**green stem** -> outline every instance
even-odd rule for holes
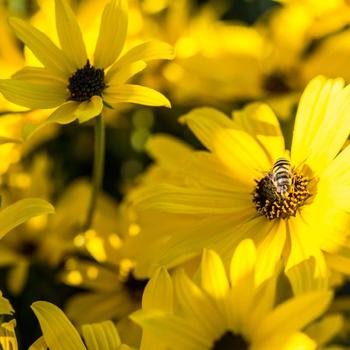
[[[86,230],[90,228],[92,224],[97,203],[98,195],[101,189],[102,185],[104,171],[105,149],[105,129],[104,120],[100,114],[95,119],[95,128],[94,126],[95,134],[94,156],[93,175],[93,179],[92,190],[86,221],[84,227]]]

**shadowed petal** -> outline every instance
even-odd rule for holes
[[[0,91],[9,101],[28,108],[48,109],[56,107],[65,102],[68,97],[68,94],[65,88],[62,84],[53,83],[47,84],[39,84],[18,80],[9,80],[0,80]]]
[[[162,94],[153,89],[138,85],[128,84],[123,85],[112,85],[106,88],[104,92],[104,98],[109,104],[113,105],[124,102],[133,103],[150,106],[164,106],[170,108],[171,106],[170,101]]]

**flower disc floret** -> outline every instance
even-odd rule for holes
[[[68,89],[70,93],[70,100],[77,101],[81,102],[90,100],[94,96],[102,96],[103,91],[106,86],[104,79],[104,70],[96,68],[90,64],[88,59],[86,65],[82,68],[78,69],[69,79]]]
[[[287,219],[292,216],[296,216],[298,209],[304,205],[306,201],[311,195],[309,188],[309,184],[310,180],[305,176],[294,169],[291,173],[291,185],[290,185],[287,193],[283,194],[279,193],[273,181],[271,171],[260,180],[256,180],[256,186],[253,195],[253,201],[258,212],[271,220],[278,218]]]

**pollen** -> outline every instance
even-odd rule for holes
[[[266,217],[270,220],[277,219],[287,219],[292,216],[296,216],[298,209],[304,205],[306,201],[311,195],[309,188],[310,180],[302,174],[294,170],[290,173],[291,179],[291,183],[286,193],[282,194],[278,192],[275,184],[272,179],[271,172],[259,180],[256,180],[256,186],[253,195],[253,201],[258,212]]]
[[[70,100],[81,102],[90,100],[94,96],[101,96],[103,91],[106,86],[104,79],[104,71],[105,70],[93,67],[87,59],[86,65],[82,68],[78,69],[69,79],[68,89],[70,93]]]

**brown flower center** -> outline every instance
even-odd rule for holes
[[[230,331],[226,331],[221,337],[221,338],[215,341],[211,349],[212,350],[247,350],[249,349],[249,345],[246,341],[241,335],[237,335]]]
[[[285,191],[281,191],[274,179],[274,175],[270,172],[259,180],[256,180],[256,186],[253,195],[253,201],[259,214],[266,216],[270,220],[278,218],[287,219],[291,216],[295,216],[299,208],[304,205],[306,200],[311,196],[309,189],[310,180],[295,169],[289,172],[289,185]]]
[[[104,70],[95,68],[90,63],[88,59],[86,65],[82,68],[78,69],[69,79],[68,89],[70,93],[70,100],[81,102],[90,100],[94,96],[101,96],[103,91],[106,86],[104,79]]]

